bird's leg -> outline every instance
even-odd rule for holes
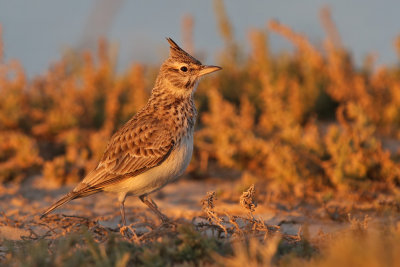
[[[123,226],[126,226],[126,221],[125,214],[124,203],[126,198],[126,194],[125,192],[121,192],[118,196],[118,200],[120,203],[120,210],[122,222]]]
[[[156,204],[148,195],[141,195],[143,196],[139,196],[140,200],[150,208],[153,212],[157,214],[162,221],[164,223],[168,223],[169,221],[168,217],[162,213],[161,213]]]
[[[122,221],[123,226],[126,226],[125,212],[124,207],[124,201],[123,201],[121,202],[120,203],[120,209]]]

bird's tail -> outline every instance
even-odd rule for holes
[[[70,192],[51,206],[42,214],[40,218],[42,218],[46,216],[47,214],[51,212],[55,209],[72,200],[81,196],[75,192]]]

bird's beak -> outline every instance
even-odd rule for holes
[[[221,67],[208,65],[205,65],[201,66],[201,68],[199,72],[199,76],[201,76],[217,71],[222,69]]]

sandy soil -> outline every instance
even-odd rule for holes
[[[60,187],[37,176],[29,179],[20,184],[14,184],[0,185],[0,239],[18,240],[26,238],[35,238],[62,235],[58,228],[71,229],[82,224],[99,227],[99,231],[106,229],[118,231],[121,222],[118,203],[115,195],[102,193],[81,199],[74,200],[55,211],[42,221],[39,216],[45,209],[64,194],[72,189],[73,185]],[[184,177],[176,183],[167,186],[152,196],[164,214],[174,220],[192,221],[203,215],[200,202],[207,192],[224,190],[230,192],[237,190],[236,185],[232,180],[216,179],[198,180],[188,179]],[[303,226],[307,225],[308,232],[313,236],[323,233],[338,231],[349,226],[349,221],[345,219],[332,219],[332,214],[328,214],[326,207],[315,207],[307,205],[301,205],[291,208],[275,203],[259,203],[254,216],[261,219],[268,225],[276,227],[282,233],[296,235]],[[158,219],[137,197],[128,197],[126,203],[126,210],[127,220],[139,233],[148,231],[143,222],[149,222],[156,225],[161,223]],[[226,213],[243,216],[247,216],[247,211],[239,205],[239,201],[217,200],[216,205],[216,211],[221,214]],[[372,218],[377,223],[381,218]]]

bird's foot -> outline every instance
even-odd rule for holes
[[[178,224],[174,221],[170,219],[167,216],[163,215],[165,216],[161,217],[160,218],[162,222],[161,226],[164,227],[176,229],[177,225]]]
[[[127,236],[128,234],[128,230],[129,230],[127,226],[126,225],[122,225],[119,230],[120,230],[120,234],[123,236]]]
[[[121,236],[128,240],[136,243],[140,243],[140,240],[137,235],[134,229],[133,229],[130,224],[129,226],[124,225],[120,227],[120,232]]]

